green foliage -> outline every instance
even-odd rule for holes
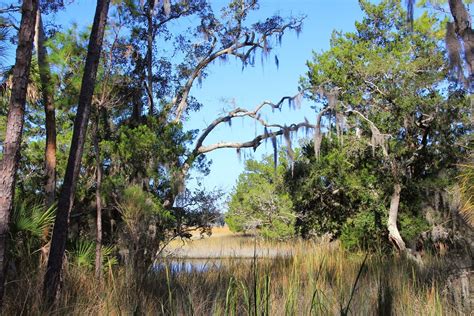
[[[55,219],[56,206],[54,205],[47,209],[40,203],[24,200],[15,205],[11,216],[10,229],[10,245],[9,252],[13,262],[16,262],[21,269],[36,269],[39,261],[40,248],[46,244],[50,237],[50,233]],[[32,260],[24,260],[29,257]]]
[[[85,61],[87,43],[90,30],[85,29],[81,31],[78,30],[77,25],[74,25],[66,31],[55,33],[53,37],[45,43],[49,50],[48,60],[55,70],[53,77],[55,84],[59,84],[61,97],[58,101],[61,106],[66,105],[70,106],[77,103],[77,97],[80,89],[82,77],[84,59]]]
[[[246,227],[245,226],[246,223],[243,217],[244,216],[238,216],[231,214],[228,211],[225,216],[225,222],[228,226],[231,231],[234,232],[244,232]]]
[[[421,233],[429,230],[430,226],[426,220],[420,216],[417,216],[406,213],[401,213],[398,218],[400,229],[400,233],[405,240],[409,242],[413,243],[415,240]]]
[[[307,78],[302,81],[304,87],[311,88],[311,96],[318,104],[316,108],[326,111],[323,123],[329,136],[322,143],[320,159],[316,159],[310,149],[295,166],[295,178],[290,184],[295,207],[300,212],[298,223],[302,236],[327,232],[336,237],[342,234],[343,243],[349,248],[373,248],[376,237],[384,234],[382,216],[388,210],[394,181],[403,184],[399,213],[399,224],[402,236],[409,240],[428,227],[421,217],[422,209],[432,203],[433,208],[443,207],[436,201],[425,201],[428,193],[446,189],[456,171],[452,166],[466,156],[466,149],[459,145],[467,146],[471,128],[469,99],[461,87],[446,80],[448,72],[444,49],[440,44],[444,23],[426,12],[413,21],[413,30],[406,22],[406,15],[400,1],[386,0],[376,4],[366,1],[360,1],[365,17],[356,26],[355,32],[345,33],[334,32],[331,41],[331,49],[322,53],[314,53],[314,59],[309,62]]]
[[[120,232],[120,240],[119,245],[121,249],[125,249],[128,253],[125,259],[133,268],[140,269],[147,269],[155,259],[158,251],[160,250],[169,230],[173,228],[174,218],[170,211],[165,210],[152,194],[146,192],[140,187],[135,185],[129,187],[124,190],[118,206],[122,221],[122,226]]]
[[[369,214],[375,213],[379,214],[385,210],[385,202],[383,198],[386,181],[381,177],[380,170],[376,169],[371,153],[362,142],[353,136],[346,136],[345,145],[341,145],[336,138],[325,138],[322,143],[320,159],[315,159],[313,145],[306,145],[303,150],[303,154],[296,161],[293,173],[288,172],[286,179],[295,208],[298,212],[297,230],[304,237],[317,236],[328,234],[333,238],[339,237],[343,226],[347,220],[361,212]],[[380,230],[381,221],[375,224]]]
[[[16,233],[27,234],[33,238],[40,239],[45,237],[53,224],[55,219],[55,213],[56,209],[54,205],[45,210],[44,206],[40,204],[31,203],[24,201],[21,203],[17,204],[13,211],[11,223],[11,229],[12,233]]]
[[[125,222],[130,228],[135,229],[136,224],[138,224],[142,219],[146,219],[152,216],[163,214],[164,215],[167,213],[162,213],[163,210],[159,204],[154,200],[153,196],[144,191],[138,186],[130,186],[124,190],[122,200],[119,205],[120,212]]]
[[[186,146],[194,135],[194,131],[184,132],[180,125],[174,124],[162,125],[159,119],[150,117],[145,124],[141,124],[137,126],[124,124],[119,127],[114,135],[108,139],[101,141],[100,145],[103,152],[104,159],[110,160],[110,164],[106,170],[108,174],[104,182],[104,187],[106,192],[120,191],[130,185],[141,183],[146,187],[148,191],[156,193],[160,198],[165,199],[170,195],[176,196],[179,192],[179,179],[180,166],[178,162],[187,152]]]
[[[472,226],[474,226],[474,153],[471,153],[469,157],[467,162],[460,165],[461,171],[458,180],[459,189],[460,189],[462,207],[461,205],[461,213],[465,218],[468,223]]]
[[[295,233],[294,224],[294,220],[295,216],[292,212],[288,212],[281,211],[281,215],[282,219],[278,219],[274,220],[268,225],[264,225],[259,229],[259,233],[263,238],[279,240],[294,237]]]
[[[232,231],[238,232],[255,231],[264,238],[275,239],[282,239],[290,237],[294,235],[294,223],[296,218],[293,210],[293,206],[289,194],[285,192],[284,181],[284,176],[287,166],[284,156],[281,153],[279,165],[275,168],[272,156],[264,157],[262,162],[251,160],[246,161],[246,165],[244,173],[240,175],[236,186],[231,196],[228,206],[228,212],[225,217],[226,222]]]
[[[69,263],[79,268],[90,270],[94,268],[95,263],[96,247],[96,242],[84,239],[77,239],[72,250],[69,254]],[[104,270],[110,269],[118,263],[115,246],[103,246],[101,247],[102,267],[100,267]]]
[[[113,161],[120,169],[122,175],[130,177],[131,178],[125,180],[132,182],[134,177],[145,176],[154,166],[151,164],[159,148],[158,145],[157,136],[154,131],[144,124],[133,129],[125,125],[117,131],[116,138],[109,141],[103,141],[101,146],[106,153],[111,157]]]
[[[340,239],[342,245],[345,249],[352,250],[368,249],[373,250],[379,249],[386,241],[386,231],[382,224],[381,218],[383,214],[377,212],[363,211],[348,219],[342,226]]]
[[[72,264],[80,268],[92,269],[94,265],[95,255],[95,243],[92,241],[80,239],[76,241],[75,246],[71,253],[70,259]]]
[[[102,261],[102,266],[103,270],[109,270],[113,267],[118,264],[118,260],[116,254],[116,246],[112,245],[105,246],[103,245],[101,249]]]

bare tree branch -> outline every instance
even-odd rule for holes
[[[265,139],[273,139],[277,136],[283,135],[287,135],[291,132],[295,132],[302,128],[313,129],[316,127],[307,121],[296,124],[292,124],[288,126],[277,124],[271,124],[267,122],[260,117],[259,112],[265,107],[269,107],[273,109],[281,109],[283,104],[287,102],[290,104],[294,102],[298,102],[305,90],[303,90],[294,96],[284,96],[276,103],[269,101],[264,101],[256,106],[254,110],[250,111],[243,108],[237,108],[220,117],[216,118],[212,123],[207,126],[197,140],[194,149],[184,162],[182,170],[183,174],[186,174],[197,157],[202,154],[207,153],[220,148],[234,148],[238,149],[247,148],[252,148],[256,149]],[[265,130],[263,134],[257,136],[253,139],[242,142],[221,142],[206,146],[203,145],[204,141],[213,130],[222,123],[228,123],[233,119],[240,117],[248,117],[253,119],[261,124]],[[277,131],[269,131],[268,128],[277,128]]]
[[[276,35],[282,35],[288,29],[300,29],[302,24],[303,18],[299,19],[296,19],[280,27],[273,28],[262,34],[260,38],[256,39],[255,32],[241,34],[231,43],[225,47],[215,51],[214,51],[217,41],[215,35],[211,33],[207,34],[214,37],[214,41],[207,55],[199,61],[195,68],[190,75],[186,83],[176,97],[172,101],[171,107],[175,109],[175,115],[174,122],[179,122],[187,106],[187,101],[191,89],[195,80],[207,66],[219,57],[227,55],[233,55],[240,59],[244,65],[248,62],[251,53],[258,48],[265,50],[268,50],[267,44],[267,38]]]
[[[12,13],[20,11],[21,7],[19,6],[15,6],[11,5],[5,8],[0,8],[0,14],[10,13],[14,12]]]
[[[19,26],[13,23],[0,23],[0,28],[13,28],[18,31],[19,31]]]
[[[242,142],[221,142],[217,143],[207,146],[202,146],[198,148],[198,153],[203,154],[221,148],[234,148],[238,149],[245,148],[252,148],[256,149],[265,139],[273,138],[277,136],[283,135],[286,131],[293,132],[297,131],[302,128],[309,128],[313,129],[315,126],[307,122],[302,122],[300,123],[291,125],[274,132],[270,132],[259,135],[253,139],[248,141]]]
[[[198,139],[196,143],[195,148],[193,151],[194,154],[199,153],[201,147],[203,147],[203,143],[207,136],[219,125],[230,121],[234,118],[241,117],[249,117],[254,119],[260,123],[263,127],[270,128],[274,127],[282,129],[285,127],[277,124],[270,124],[265,121],[260,117],[259,112],[263,108],[267,106],[273,109],[281,109],[283,104],[286,102],[292,103],[295,99],[297,102],[302,95],[304,90],[293,96],[284,96],[276,103],[269,101],[264,101],[258,105],[255,109],[251,111],[241,108],[237,108],[231,111],[225,115],[220,117],[216,119],[206,128]]]
[[[386,149],[385,143],[385,139],[391,136],[392,135],[386,134],[382,134],[376,125],[359,111],[353,109],[349,109],[344,112],[348,114],[353,113],[357,115],[367,122],[369,124],[372,135],[372,140],[371,144],[374,150],[376,146],[380,146],[382,149],[384,157],[387,158],[389,157],[387,147]]]

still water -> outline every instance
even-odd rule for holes
[[[222,269],[227,265],[251,265],[255,260],[259,263],[272,261],[274,258],[263,257],[257,258],[241,258],[236,257],[232,258],[227,258],[223,259],[219,258],[205,259],[181,258],[169,259],[165,261],[154,264],[153,269],[155,271],[165,271],[167,267],[171,274],[188,273],[199,273]],[[293,258],[286,256],[284,260],[289,263]]]

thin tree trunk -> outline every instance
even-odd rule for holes
[[[99,136],[99,124],[100,120],[99,111],[98,107],[94,131],[94,140],[93,142],[96,161],[96,246],[95,269],[95,275],[97,279],[102,280],[102,203],[101,194],[102,172],[102,165],[100,157]]]
[[[24,0],[22,6],[22,15],[18,37],[18,46],[16,52],[16,58],[13,73],[11,96],[9,102],[9,110],[7,120],[7,126],[5,140],[3,144],[3,157],[0,163],[0,307],[3,302],[4,286],[6,275],[7,260],[6,255],[6,243],[9,231],[9,226],[10,216],[13,205],[16,175],[20,154],[20,149],[24,120],[24,110],[31,62],[33,43],[35,28],[36,12],[38,5],[38,0]]]
[[[148,0],[147,26],[148,30],[147,31],[147,87],[148,99],[149,115],[153,115],[154,110],[153,93],[153,76],[152,72],[153,56],[153,42],[154,36],[153,19],[153,15],[155,0]]]
[[[401,186],[399,183],[395,183],[393,187],[393,192],[391,197],[389,214],[388,223],[387,227],[389,232],[389,238],[396,246],[400,252],[405,252],[406,248],[405,244],[399,232],[397,225],[398,212],[400,199]]]
[[[59,291],[60,280],[68,230],[70,211],[72,207],[74,198],[75,188],[79,174],[90,113],[91,105],[102,46],[110,0],[98,0],[93,24],[91,32],[79,99],[68,161],[62,189],[59,197],[57,213],[54,226],[50,252],[48,260],[47,270],[45,275],[43,293],[46,307],[50,308],[54,303]]]
[[[132,125],[135,126],[139,124],[141,116],[141,107],[140,102],[142,101],[137,100],[133,100],[132,112],[131,121]]]
[[[45,162],[45,204],[48,209],[55,202],[56,180],[56,132],[55,107],[53,97],[50,68],[47,58],[47,52],[44,44],[45,38],[40,9],[38,8],[37,12],[36,31],[36,45],[41,85],[42,97],[45,113],[46,125],[45,123],[46,131]]]

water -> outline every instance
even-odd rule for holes
[[[222,266],[222,260],[216,259],[211,260],[195,259],[188,259],[184,260],[170,260],[166,262],[162,262],[154,264],[153,269],[156,271],[164,271],[167,266],[171,274],[201,272],[199,273],[206,272],[212,270],[219,270]]]
[[[243,264],[247,265],[252,264],[253,261],[256,260],[260,262],[265,261],[270,261],[275,258],[262,257],[256,258],[237,258],[225,258],[200,259],[184,258],[180,258],[168,259],[153,265],[153,270],[158,272],[164,271],[168,268],[171,274],[190,273],[201,273],[210,271],[223,269],[225,265],[234,264]],[[286,261],[290,262],[291,258],[287,256]]]

